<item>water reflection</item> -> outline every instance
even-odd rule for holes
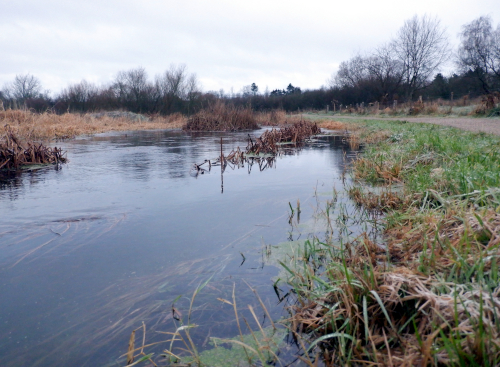
[[[176,307],[184,313],[194,289],[202,282],[212,277],[210,283],[198,297],[193,321],[201,326],[192,332],[196,342],[207,347],[207,336],[233,336],[237,334],[233,311],[216,298],[231,299],[233,284],[238,288],[237,301],[244,308],[249,303],[259,310],[259,304],[243,280],[256,287],[274,319],[283,313],[283,304],[279,304],[270,279],[280,271],[266,260],[267,249],[271,248],[272,256],[280,256],[272,246],[288,239],[304,238],[320,229],[307,221],[316,214],[317,195],[331,195],[333,186],[341,187],[340,175],[351,158],[348,147],[338,137],[325,137],[305,146],[296,155],[281,155],[270,169],[259,170],[256,164],[224,172],[224,195],[220,195],[220,167],[212,168],[211,174],[194,177],[189,175],[192,164],[220,156],[220,137],[227,152],[246,144],[246,134],[188,134],[177,131],[156,131],[106,134],[63,143],[70,160],[60,171],[44,170],[8,178],[0,187],[0,292],[1,324],[0,351],[3,365],[80,366],[111,363],[126,347],[131,330],[145,321],[153,341],[160,337],[154,331],[171,330],[174,324],[171,307],[172,301],[182,294]],[[301,201],[301,221],[290,225],[288,202]],[[242,253],[247,259],[242,265]],[[242,313],[252,319],[247,310]],[[266,315],[259,311],[259,319]]]

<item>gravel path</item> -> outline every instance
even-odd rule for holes
[[[428,123],[454,127],[457,128],[474,132],[482,132],[500,135],[500,118],[483,118],[449,117],[396,117],[398,118],[386,117],[382,118],[369,116],[335,116],[336,119],[356,119],[358,120],[362,119],[379,120],[402,120],[419,123]]]

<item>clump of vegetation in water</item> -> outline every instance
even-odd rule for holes
[[[7,126],[3,135],[0,139],[0,170],[17,170],[35,165],[41,165],[65,163],[66,161],[65,153],[60,148],[54,147],[55,148],[47,147],[41,143],[37,143],[29,140],[25,142],[21,142],[21,139],[13,133],[9,127]]]
[[[286,143],[291,143],[298,144],[314,135],[321,133],[321,129],[316,124],[302,120],[295,123],[290,126],[286,126],[278,129],[273,129],[265,131],[255,142],[250,139],[246,150],[249,153],[259,154],[260,153],[268,153],[275,154],[277,153],[279,144]]]
[[[183,126],[183,130],[192,131],[232,131],[254,129],[258,129],[259,127],[252,111],[250,108],[241,108],[227,105],[219,101],[209,107],[200,111],[188,119],[187,123]]]
[[[368,121],[357,125],[354,135],[363,143],[376,133],[380,138],[366,147],[361,157],[353,163],[352,172],[358,183],[348,189],[351,196],[363,209],[385,214],[383,218],[384,234],[383,243],[378,243],[366,233],[354,238],[340,234],[327,240],[309,239],[298,256],[283,263],[289,273],[288,281],[298,298],[291,320],[294,330],[303,330],[302,337],[311,344],[307,352],[321,353],[327,365],[427,366],[438,365],[462,365],[495,366],[500,364],[500,188],[500,138],[491,135],[471,133],[441,126],[395,122]],[[344,211],[333,220],[333,227],[342,228],[350,214]],[[366,188],[367,183],[378,186]]]
[[[194,164],[193,168],[192,175],[203,174],[206,170],[201,166],[208,164],[209,171],[212,166],[222,165],[222,173],[229,164],[233,170],[234,166],[238,167],[242,167],[246,161],[249,165],[249,172],[254,162],[258,162],[260,171],[272,167],[276,156],[279,152],[281,145],[291,143],[293,147],[297,147],[313,135],[320,134],[321,130],[316,124],[302,120],[289,126],[285,126],[278,129],[273,129],[265,131],[261,136],[255,139],[248,135],[248,143],[244,152],[239,147],[228,154],[224,157],[221,137],[221,155],[217,158],[213,160],[206,159],[202,164]]]

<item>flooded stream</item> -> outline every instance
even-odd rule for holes
[[[339,136],[318,137],[294,154],[279,156],[273,167],[260,171],[259,167],[235,169],[226,168],[222,194],[220,167],[212,167],[211,172],[193,177],[190,173],[191,165],[219,156],[221,136],[225,151],[246,146],[247,133],[205,133],[189,134],[179,131],[141,131],[104,134],[61,143],[70,161],[57,170],[53,167],[0,179],[0,361],[2,366],[124,366],[121,354],[126,353],[130,332],[144,322],[148,331],[148,341],[155,342],[166,336],[156,331],[175,331],[171,304],[180,294],[175,306],[181,316],[186,316],[191,296],[198,285],[210,279],[209,283],[197,297],[193,307],[193,320],[198,326],[192,335],[200,350],[210,348],[209,337],[233,337],[238,334],[233,308],[216,299],[231,299],[234,284],[238,306],[243,308],[252,303],[264,325],[266,317],[246,282],[256,289],[274,320],[286,315],[285,302],[279,303],[271,281],[278,276],[280,269],[265,259],[277,244],[306,237],[316,230],[306,224],[317,209],[317,197],[332,195],[333,189],[342,190],[341,178],[345,163],[354,155]],[[300,199],[302,227],[289,225],[290,202],[293,208]]]

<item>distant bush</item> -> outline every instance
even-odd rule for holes
[[[259,128],[251,108],[240,108],[226,105],[222,102],[218,101],[208,108],[202,110],[189,118],[187,123],[183,128],[183,130],[194,131],[233,131],[249,129],[255,129]]]

